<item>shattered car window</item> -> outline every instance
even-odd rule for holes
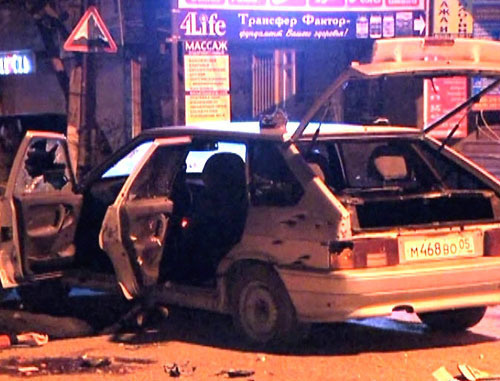
[[[251,188],[252,204],[260,206],[264,205],[273,206],[289,206],[297,204],[303,195],[304,191],[300,183],[288,166],[277,146],[269,143],[258,142],[253,147],[251,158]]]
[[[70,175],[65,151],[60,141],[53,139],[35,139],[30,145],[26,153],[23,161],[24,165],[17,179],[15,189],[16,193],[23,193],[44,192],[57,191],[65,189],[71,190],[69,179]]]

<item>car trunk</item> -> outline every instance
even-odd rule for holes
[[[353,225],[361,229],[407,227],[418,225],[430,225],[457,224],[490,221],[495,218],[494,208],[492,202],[494,195],[490,192],[465,192],[461,191],[451,192],[423,194],[404,196],[400,195],[380,197],[366,197],[359,199],[357,205],[354,205],[354,218],[358,219]]]

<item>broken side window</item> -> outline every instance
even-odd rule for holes
[[[279,148],[274,143],[261,142],[257,142],[253,147],[250,166],[251,172],[251,194],[252,204],[256,205],[283,206],[289,206],[297,204],[304,193],[302,186],[288,166]]]
[[[65,190],[71,191],[70,176],[70,170],[67,164],[68,160],[63,145],[56,139],[50,139],[40,138],[33,140],[25,154],[24,161],[24,165],[16,181],[15,193],[23,193],[46,192]]]

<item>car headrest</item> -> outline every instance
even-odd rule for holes
[[[217,153],[210,157],[207,161],[203,169],[202,175],[202,179],[206,187],[213,188],[215,187],[220,188],[226,188],[240,187],[246,185],[245,170],[245,165],[241,157],[233,153]]]

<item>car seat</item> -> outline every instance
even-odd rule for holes
[[[224,255],[241,239],[246,221],[248,202],[246,183],[245,166],[243,161],[238,155],[231,153],[217,153],[209,158],[204,167],[202,174],[204,188],[195,203],[191,220],[188,237],[189,255],[192,260],[192,271],[197,279],[206,279],[214,276],[216,267]]]

